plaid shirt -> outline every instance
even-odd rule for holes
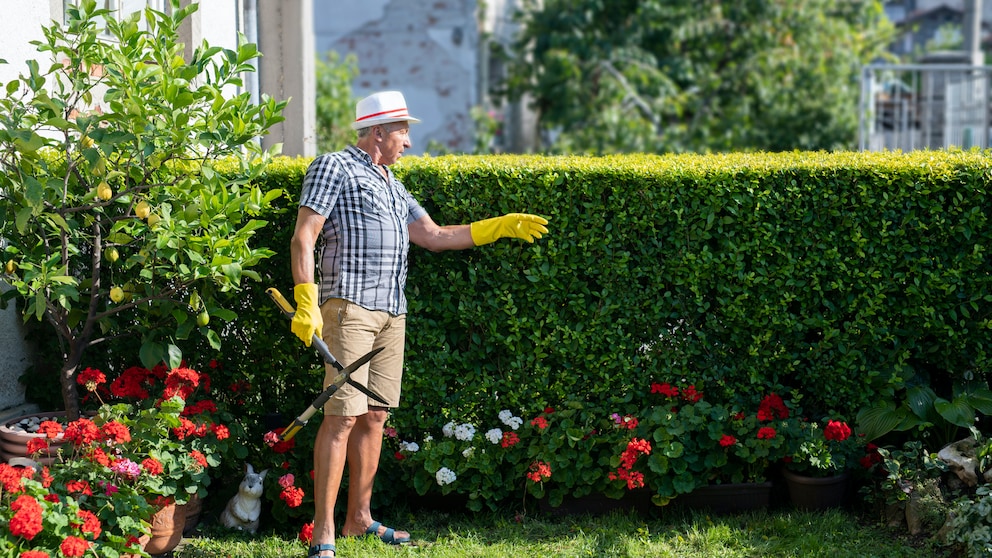
[[[426,215],[426,211],[391,173],[385,178],[367,153],[351,145],[344,150],[319,156],[310,164],[303,181],[300,204],[326,217],[318,249],[320,303],[330,298],[343,298],[370,310],[382,310],[394,315],[406,314],[407,304],[404,289],[407,276],[409,239],[408,225]]]

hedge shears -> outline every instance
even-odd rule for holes
[[[284,442],[293,438],[306,424],[312,415],[320,409],[335,392],[346,384],[353,386],[365,395],[385,405],[389,405],[382,397],[350,378],[351,373],[360,368],[367,363],[385,347],[380,347],[370,351],[346,367],[341,364],[333,355],[327,346],[318,335],[314,333],[312,343],[325,362],[339,372],[330,385],[321,392],[304,412],[294,419],[292,423],[279,434],[279,440]],[[292,319],[295,313],[295,308],[274,288],[268,288],[266,291],[277,305],[288,318]]]

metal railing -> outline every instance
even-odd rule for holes
[[[990,143],[990,102],[992,66],[974,66],[962,64],[917,64],[897,65],[873,64],[864,67],[862,73],[859,118],[859,150],[892,150],[941,149],[955,146],[967,149],[973,147],[987,148]]]

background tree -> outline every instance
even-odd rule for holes
[[[7,84],[0,102],[0,237],[4,242],[4,279],[16,288],[4,293],[4,298],[23,297],[25,318],[42,320],[54,330],[60,341],[62,399],[70,418],[78,415],[79,405],[75,377],[86,349],[110,339],[132,336],[140,340],[140,360],[147,368],[163,362],[178,367],[183,356],[174,342],[200,332],[214,348],[220,345],[216,318],[231,319],[235,313],[221,306],[217,294],[238,289],[244,277],[257,277],[251,268],[272,252],[251,247],[250,240],[264,222],[252,218],[280,192],[264,192],[249,182],[263,170],[266,159],[255,140],[281,118],[284,103],[267,98],[253,106],[248,93],[228,96],[259,54],[252,43],[231,51],[203,44],[185,61],[177,29],[198,4],[182,8],[173,0],[171,15],[145,9],[143,27],[137,12],[119,22],[92,0],[85,0],[77,7],[67,5],[67,24],[47,26],[37,48],[47,61],[29,60],[26,74]]]
[[[851,147],[856,142],[860,67],[882,55],[892,32],[879,2],[874,0],[631,0],[545,0],[531,3],[521,13],[523,30],[514,46],[507,92],[512,98],[529,92],[535,100],[542,134],[550,151],[599,153],[647,151],[817,150]]]
[[[339,150],[354,142],[355,133],[350,126],[355,118],[355,103],[351,87],[352,80],[358,76],[357,58],[352,53],[343,58],[336,51],[328,51],[326,60],[319,57],[316,61],[316,128],[318,153],[325,153]]]

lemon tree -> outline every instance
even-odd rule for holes
[[[199,333],[215,347],[220,346],[217,324],[236,316],[219,304],[217,294],[241,288],[242,280],[258,276],[250,269],[272,253],[252,246],[252,238],[265,223],[257,217],[281,192],[263,191],[252,183],[273,153],[261,150],[256,139],[281,120],[285,104],[265,96],[255,105],[247,92],[237,94],[244,73],[254,70],[250,62],[259,56],[256,45],[244,42],[234,50],[202,44],[185,58],[177,28],[198,7],[173,1],[170,14],[148,9],[119,21],[91,0],[67,7],[67,22],[44,27],[45,40],[37,42],[38,59],[29,61],[19,78],[2,86],[0,101],[0,245],[4,264],[2,278],[14,287],[4,297],[23,297],[25,318],[48,322],[62,341],[61,395],[71,416],[79,412],[75,376],[86,350],[106,339],[130,334],[141,338],[141,363],[150,367],[163,361],[177,367],[182,357],[175,341]],[[197,308],[187,303],[196,292]]]

